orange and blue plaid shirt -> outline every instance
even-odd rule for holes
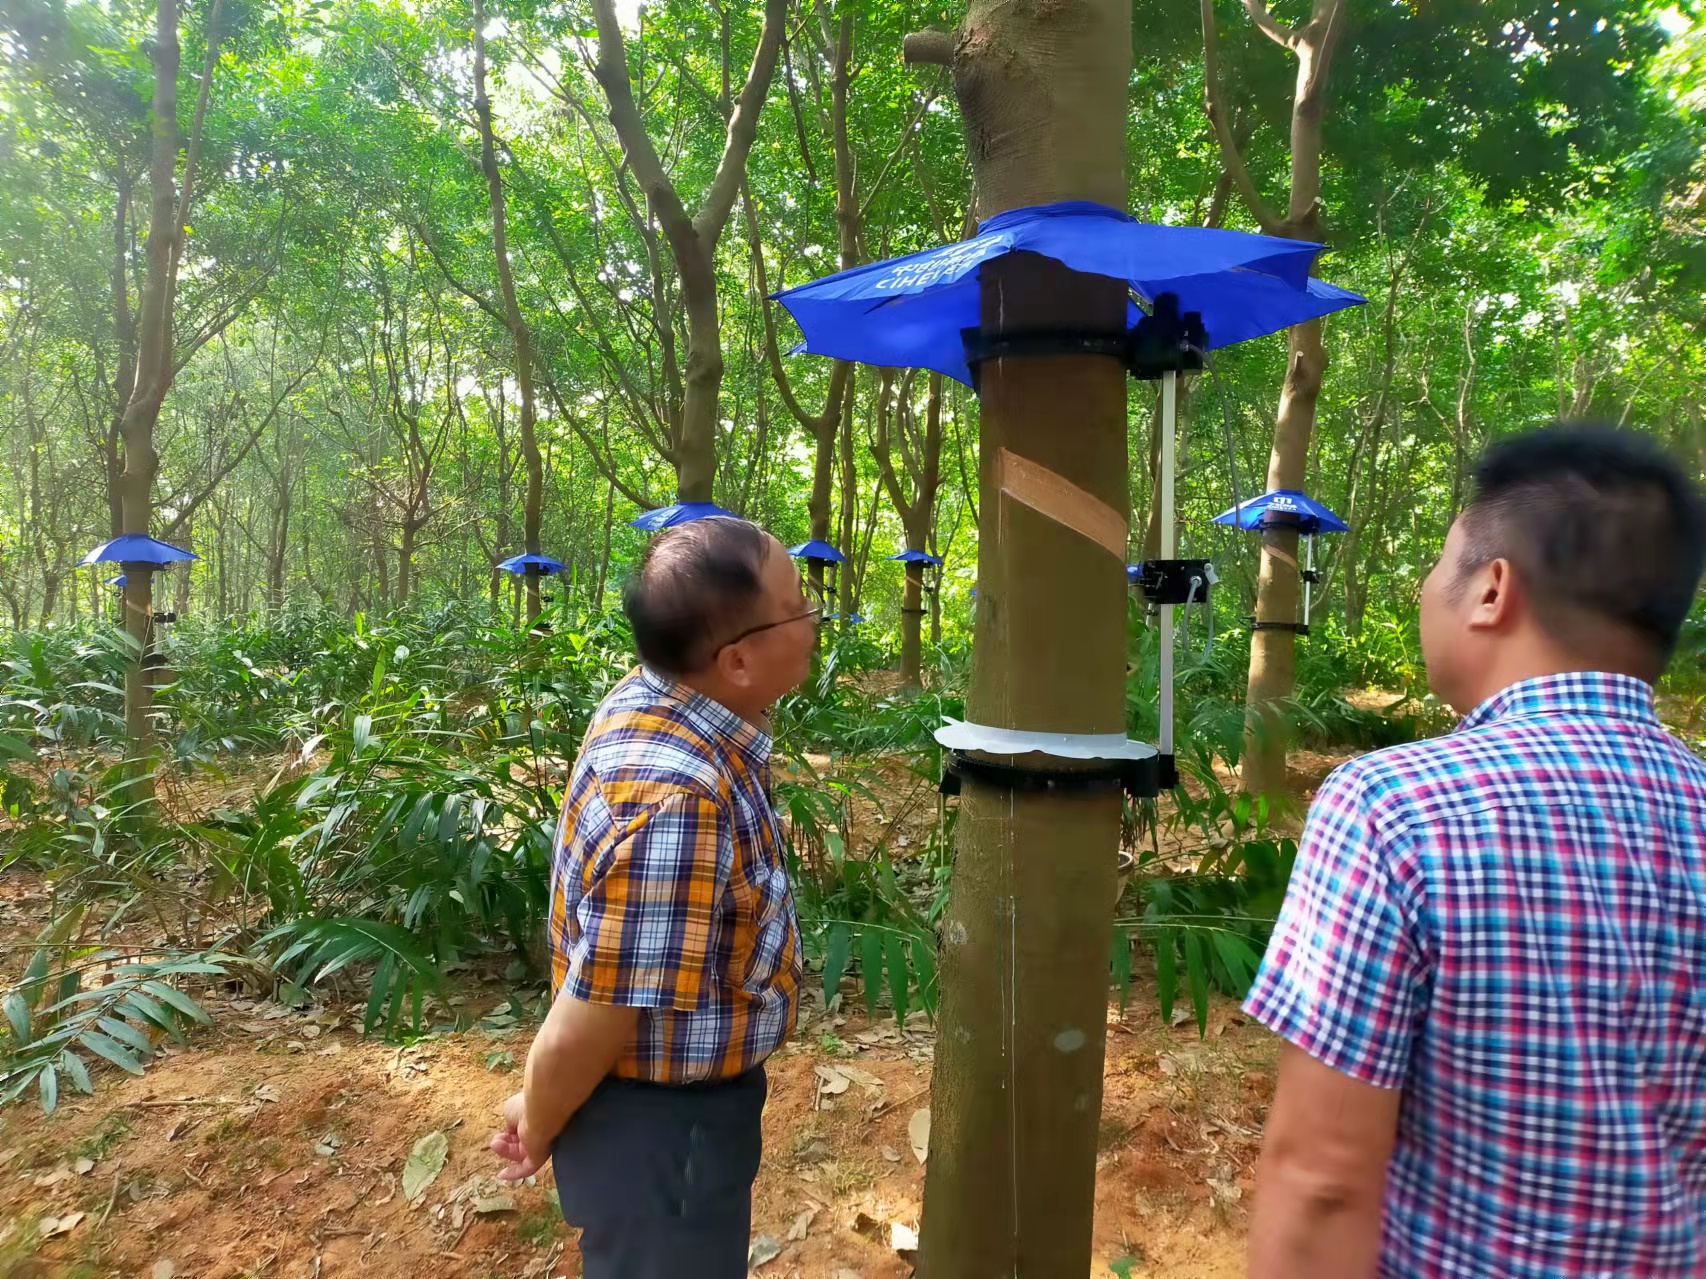
[[[801,943],[778,823],[768,796],[770,737],[713,700],[641,667],[617,685],[596,712],[572,774],[557,830],[552,872],[551,919],[553,990],[590,1002],[641,1008],[636,1035],[613,1069],[619,1077],[677,1084],[733,1077],[759,1064],[793,1032],[801,974]]]

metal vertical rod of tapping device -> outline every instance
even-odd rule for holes
[[[1313,534],[1305,536],[1306,554],[1305,572],[1303,576],[1304,582],[1304,596],[1303,623],[1306,628],[1310,622],[1312,589],[1314,572],[1313,559]]]
[[[1162,561],[1176,558],[1175,495],[1175,444],[1177,373],[1169,369],[1160,376],[1162,393],[1160,457],[1160,526],[1159,551]],[[1159,655],[1159,718],[1158,751],[1163,758],[1170,760],[1174,753],[1174,605],[1162,603],[1159,607],[1160,636]]]

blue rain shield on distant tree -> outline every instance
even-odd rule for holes
[[[103,562],[130,563],[159,566],[175,562],[199,560],[199,555],[145,535],[131,534],[115,538],[95,548],[80,561],[81,567]]]
[[[1213,519],[1215,523],[1237,527],[1247,531],[1258,531],[1270,527],[1288,527],[1296,529],[1304,538],[1305,562],[1300,572],[1303,585],[1303,607],[1299,633],[1308,635],[1312,609],[1312,588],[1320,578],[1314,567],[1313,545],[1316,534],[1347,532],[1350,526],[1328,508],[1297,490],[1280,489],[1271,491],[1232,508]]]
[[[1129,564],[1125,567],[1129,584],[1135,585],[1141,581],[1143,574],[1142,564]]]
[[[886,557],[887,559],[910,564],[915,563],[923,565],[941,567],[945,561],[940,557],[918,550],[908,549],[897,554]]]
[[[1247,531],[1253,531],[1266,527],[1292,527],[1307,535],[1348,531],[1348,525],[1328,508],[1297,490],[1278,489],[1249,500],[1214,517],[1214,523],[1237,527]]]
[[[856,613],[850,613],[846,619],[848,625],[859,625],[865,621],[864,617],[860,614]],[[828,622],[837,622],[842,620],[840,614],[829,614],[824,620]]]
[[[1182,313],[1200,312],[1209,350],[1256,338],[1364,301],[1359,295],[1309,277],[1320,244],[1215,228],[1162,226],[1140,223],[1123,212],[1093,202],[1071,201],[1008,211],[986,220],[974,238],[845,271],[773,295],[795,318],[805,338],[792,350],[887,367],[923,367],[973,385],[960,333],[981,323],[981,265],[1003,255],[1024,250],[1052,258],[1074,270],[1120,279],[1148,303],[1163,292],[1177,295]],[[1128,307],[1127,328],[1135,327],[1142,314],[1135,304]]]
[[[127,575],[120,574],[105,580],[104,584],[122,589],[127,583]]]
[[[789,549],[789,555],[795,558],[834,564],[842,564],[846,562],[845,557],[835,546],[818,539],[811,539]]]
[[[536,567],[541,575],[549,575],[567,571],[567,564],[548,556],[528,553],[515,555],[498,563],[496,567],[517,576],[524,575],[529,567]]]
[[[710,517],[741,518],[712,502],[688,502],[674,504],[645,512],[631,522],[631,526],[650,532],[654,532]]]

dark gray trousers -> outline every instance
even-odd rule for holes
[[[768,1088],[762,1065],[732,1080],[676,1087],[607,1078],[594,1091],[553,1145],[552,1162],[564,1220],[582,1228],[583,1279],[746,1279],[753,1187],[762,1151],[761,1118]]]

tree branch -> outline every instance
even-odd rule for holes
[[[1217,138],[1225,167],[1247,208],[1265,233],[1280,234],[1285,226],[1277,212],[1263,199],[1241,154],[1225,112],[1220,91],[1216,28],[1212,0],[1200,0],[1205,64],[1204,108]]]
[[[724,150],[704,204],[694,222],[694,228],[704,245],[713,246],[720,238],[745,175],[747,160],[756,136],[758,121],[773,77],[787,15],[788,0],[766,0],[762,29],[746,81],[728,121]]]
[[[936,30],[926,30],[908,34],[903,37],[902,49],[903,63],[908,67],[915,67],[924,65],[951,66],[956,44],[955,33]]]
[[[1262,33],[1279,45],[1289,50],[1294,50],[1302,34],[1296,29],[1281,23],[1270,14],[1265,0],[1243,0],[1244,6],[1253,22]]]

